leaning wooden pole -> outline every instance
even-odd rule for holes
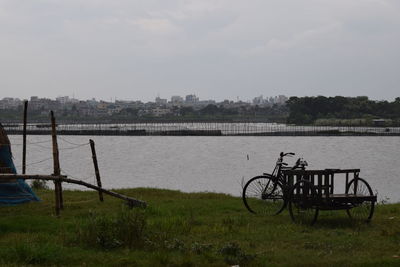
[[[91,139],[89,140],[92,154],[93,163],[94,165],[96,178],[98,187],[101,188],[102,188],[102,186],[100,174],[98,166],[97,158],[96,154],[95,145],[94,141]],[[103,196],[103,195],[102,191],[98,191],[99,195],[99,199],[102,203],[104,201]]]
[[[65,176],[59,175],[61,176],[47,175],[29,175],[7,174],[0,174],[0,181],[7,181],[19,178],[20,179],[29,180],[27,179],[34,180],[38,180],[55,181],[53,182],[60,181],[75,184],[81,185],[95,190],[100,191],[111,196],[121,199],[128,202],[129,206],[134,207],[147,207],[147,203],[143,201],[133,198],[108,190],[99,187],[89,183],[80,180],[70,179]]]
[[[26,174],[26,145],[27,127],[27,115],[28,101],[24,101],[24,105],[23,122],[23,143],[22,160],[22,174]]]
[[[54,113],[53,111],[50,112],[51,116],[52,137],[53,157],[53,175],[56,176],[60,176],[61,172],[60,170],[59,155],[58,145],[57,141],[56,124],[55,120]],[[55,197],[56,201],[55,205],[56,215],[59,216],[61,208],[62,210],[63,208],[63,204],[62,187],[61,180],[54,180],[55,188]]]

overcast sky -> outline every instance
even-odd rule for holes
[[[152,100],[158,95],[166,99],[173,95],[197,94],[202,99],[237,99],[248,100],[258,95],[324,95],[329,96],[340,95],[349,96],[366,95],[375,100],[387,99],[391,100],[400,95],[400,0],[181,0],[0,0],[0,98],[7,96],[25,98],[34,95],[51,98],[67,95],[83,99],[94,98],[108,100],[112,98],[134,100]]]

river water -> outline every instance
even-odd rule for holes
[[[271,171],[280,152],[295,152],[297,156],[288,159],[288,163],[293,163],[297,157],[304,157],[309,164],[308,169],[343,168],[361,168],[360,176],[369,182],[374,192],[378,192],[378,199],[391,202],[400,202],[400,137],[281,137],[277,136],[267,137],[234,137],[158,136],[96,136],[91,138],[95,141],[103,187],[110,188],[150,187],[173,189],[189,192],[207,191],[225,193],[237,196],[241,195],[242,183],[256,175]],[[74,178],[94,183],[94,170],[87,136],[59,136],[60,158],[62,173]],[[27,174],[52,174],[52,153],[50,136],[28,136],[27,159]],[[11,139],[15,163],[19,172],[21,171],[22,137],[13,135]],[[65,184],[65,188],[82,189],[84,188]]]

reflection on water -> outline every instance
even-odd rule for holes
[[[241,183],[256,175],[272,170],[279,152],[284,151],[296,152],[296,156],[304,157],[309,163],[309,169],[339,168],[361,168],[360,176],[369,181],[374,191],[378,192],[378,199],[389,198],[391,202],[400,202],[400,185],[399,181],[400,165],[400,137],[196,137],[192,136],[174,137],[150,136],[94,136],[103,184],[106,188],[153,187],[175,189],[188,192],[199,191],[220,192],[239,196],[241,192]],[[89,136],[62,136],[59,140],[62,172],[73,177],[92,182],[94,181],[94,172],[89,145],[76,147],[77,144],[88,143]],[[50,136],[28,136],[27,160],[28,164],[51,158],[51,147]],[[27,166],[27,173],[51,174],[52,170],[52,159]],[[20,171],[22,136],[11,136],[15,161]],[[82,188],[68,185],[64,187],[80,189]],[[296,158],[291,158],[288,163],[293,163]]]

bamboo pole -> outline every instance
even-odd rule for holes
[[[24,105],[23,122],[23,143],[22,160],[22,174],[25,174],[26,172],[26,144],[27,120],[27,115],[28,101],[24,101]]]
[[[55,112],[51,111],[51,121],[52,135],[53,157],[53,175],[55,176],[59,176],[60,174],[59,153],[57,141],[56,124],[55,120],[54,113]],[[62,209],[63,209],[63,205],[62,188],[61,181],[55,180],[54,179],[55,189],[55,197],[56,201],[55,205],[56,215],[59,216],[61,208]]]
[[[100,191],[105,194],[127,201],[131,207],[137,206],[138,207],[147,207],[147,203],[143,201],[130,197],[108,190],[102,188],[80,180],[70,179],[65,176],[61,175],[56,176],[52,175],[32,175],[4,174],[0,174],[0,181],[7,181],[15,179],[34,180],[42,180],[58,182],[63,182],[81,185],[89,188],[95,190]]]
[[[92,154],[93,163],[94,165],[96,178],[98,187],[102,188],[102,186],[100,174],[98,166],[97,158],[96,153],[95,146],[95,142],[91,139],[89,140]],[[102,203],[104,200],[103,195],[101,191],[99,191],[99,199]]]

